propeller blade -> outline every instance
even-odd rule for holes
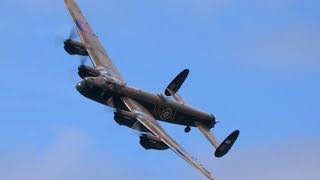
[[[69,39],[76,39],[78,36],[77,32],[75,27],[73,26],[69,34],[68,40]]]
[[[88,59],[86,56],[81,56],[80,59],[80,65],[85,65]]]
[[[115,111],[116,113],[116,110],[112,108],[106,107],[105,109],[104,107],[104,112],[108,114],[112,113],[112,115]]]
[[[64,43],[68,40],[72,40],[78,38],[78,35],[75,27],[73,26],[70,31],[68,35],[65,34],[66,32],[58,34],[55,35],[54,42],[55,47],[57,47]]]

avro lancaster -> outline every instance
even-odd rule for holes
[[[214,176],[198,162],[172,138],[167,134],[160,124],[159,121],[185,126],[185,132],[188,133],[192,127],[198,128],[215,149],[215,157],[223,157],[232,147],[239,135],[239,130],[233,131],[226,139],[219,143],[210,131],[217,123],[215,116],[211,114],[203,112],[189,106],[178,93],[178,91],[189,74],[189,70],[185,69],[174,78],[164,91],[164,93],[154,94],[135,88],[127,84],[113,64],[99,40],[74,0],[65,0],[65,4],[69,12],[73,19],[77,33],[80,38],[80,42],[70,38],[64,41],[64,48],[68,54],[89,57],[93,66],[83,64],[78,67],[78,74],[83,80],[76,85],[77,91],[85,97],[101,104],[114,108],[114,119],[119,125],[123,125],[141,132],[139,141],[142,147],[146,149],[162,150],[171,149],[199,171],[209,179],[214,180]]]

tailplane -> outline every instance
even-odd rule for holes
[[[240,133],[240,131],[238,130],[233,131],[221,144],[219,144],[215,137],[210,131],[209,129],[200,123],[196,123],[196,125],[199,129],[201,132],[215,148],[216,149],[215,154],[215,156],[219,158],[223,156],[228,153],[231,148],[237,139]]]

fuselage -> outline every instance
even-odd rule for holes
[[[154,94],[137,89],[129,86],[123,83],[117,83],[114,81],[108,81],[107,79],[100,77],[91,77],[85,78],[77,85],[77,90],[84,96],[95,101],[108,106],[115,106],[113,101],[113,103],[109,102],[124,96],[133,99],[145,107],[154,117],[156,119],[170,123],[182,125],[187,126],[196,126],[195,123],[200,122],[208,128],[213,128],[216,122],[213,115],[203,112],[184,104],[175,101],[170,98],[165,96],[161,94]],[[124,107],[120,108],[123,109]]]

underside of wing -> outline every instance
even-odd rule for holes
[[[158,138],[176,153],[184,159],[190,164],[197,169],[208,178],[212,180],[214,180],[215,179],[211,173],[200,164],[190,155],[176,142],[164,131],[160,125],[145,108],[135,101],[129,98],[125,97],[121,98],[131,112],[122,112],[127,114],[126,115],[136,119],[148,129],[152,134]]]
[[[93,31],[88,22],[82,13],[80,9],[74,1],[75,0],[65,0],[65,4],[73,19],[81,40],[86,49],[87,52],[95,68],[99,70],[102,75],[113,76],[111,77],[115,78],[120,81],[124,82],[120,74],[116,68],[113,64],[99,40],[97,36]]]

